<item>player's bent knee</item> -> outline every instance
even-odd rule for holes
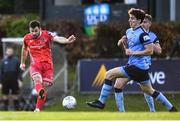
[[[122,89],[126,84],[128,82],[128,78],[117,78],[115,83],[114,86],[115,88],[119,88]]]
[[[40,74],[36,74],[32,76],[33,81],[36,83],[42,83],[42,78]]]
[[[141,86],[142,91],[148,94],[148,95],[152,95],[154,91],[154,89],[153,88],[149,88]]]
[[[107,71],[106,74],[105,78],[109,80],[112,80],[112,75],[110,71]]]
[[[122,89],[123,86],[122,85],[114,84],[114,88]]]
[[[109,80],[113,80],[116,79],[117,76],[118,78],[117,74],[110,70],[111,71],[106,72],[106,77],[105,78]]]

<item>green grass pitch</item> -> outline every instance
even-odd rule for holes
[[[163,112],[149,113],[151,112],[128,112],[124,113],[114,112],[0,112],[0,119],[1,121],[10,120],[157,120],[180,120],[180,114],[178,111],[177,113]]]

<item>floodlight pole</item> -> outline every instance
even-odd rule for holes
[[[170,21],[175,21],[176,19],[176,0],[170,0]]]

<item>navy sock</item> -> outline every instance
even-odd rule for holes
[[[102,87],[99,99],[98,99],[101,103],[105,104],[105,102],[111,91],[112,87],[112,83],[113,81],[106,79],[105,80],[105,81]]]

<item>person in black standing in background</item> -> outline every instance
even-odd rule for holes
[[[11,47],[7,47],[6,52],[6,57],[1,61],[0,74],[0,79],[2,87],[2,95],[4,106],[4,110],[8,110],[9,104],[9,94],[11,94],[11,97],[13,101],[14,107],[15,110],[19,110],[19,92],[20,84],[22,87],[22,81],[20,67],[20,62],[18,58],[14,56],[14,49]]]

